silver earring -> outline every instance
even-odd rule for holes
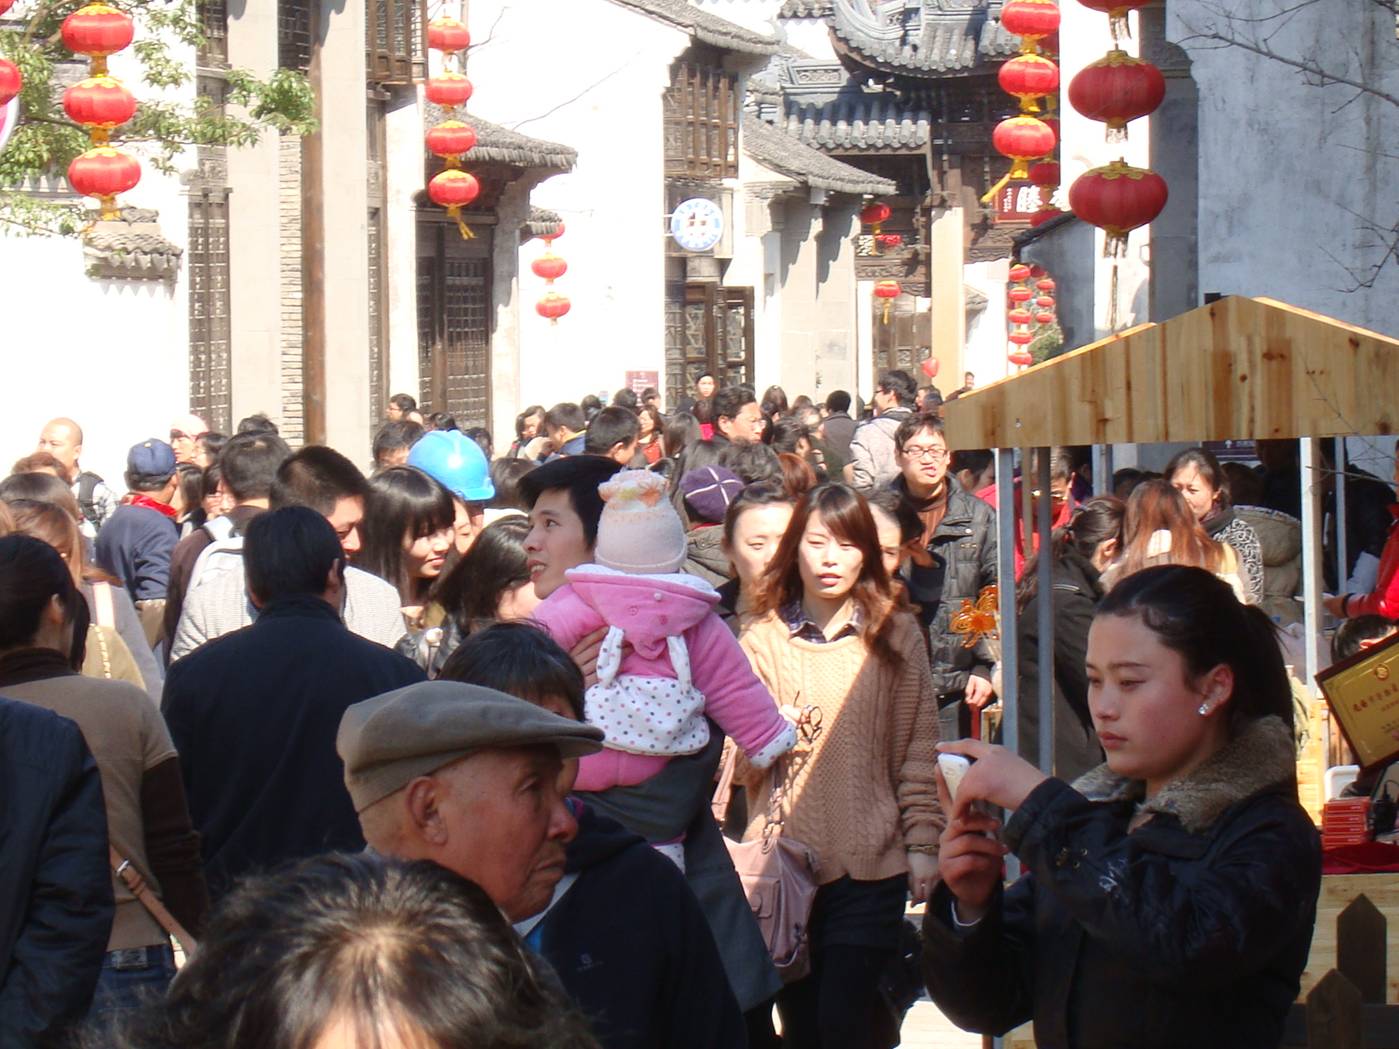
[[[1204,717],[1209,715],[1211,708],[1207,701],[1206,703],[1202,703],[1198,709],[1199,716]]]

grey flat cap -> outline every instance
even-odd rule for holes
[[[349,706],[342,718],[335,743],[345,768],[345,783],[358,813],[416,779],[483,749],[525,746],[553,745],[565,759],[601,750],[603,734],[599,728],[556,715],[531,703],[485,687],[448,681],[420,682]]]

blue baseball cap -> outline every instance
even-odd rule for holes
[[[145,478],[168,477],[176,471],[176,457],[170,445],[158,439],[152,438],[134,446],[128,451],[127,468],[129,473]]]
[[[428,432],[411,447],[406,464],[431,476],[463,502],[476,503],[484,502],[494,497],[495,492],[484,453],[476,442],[458,430],[438,430]]]

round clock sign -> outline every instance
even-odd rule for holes
[[[680,247],[688,251],[702,252],[712,250],[722,240],[724,215],[721,208],[714,201],[704,198],[690,198],[677,205],[671,217],[670,228],[671,236]]]

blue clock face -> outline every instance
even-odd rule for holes
[[[672,213],[670,227],[671,236],[680,247],[688,251],[698,252],[709,251],[719,243],[723,234],[723,211],[717,204],[705,198],[691,198],[680,203]]]

